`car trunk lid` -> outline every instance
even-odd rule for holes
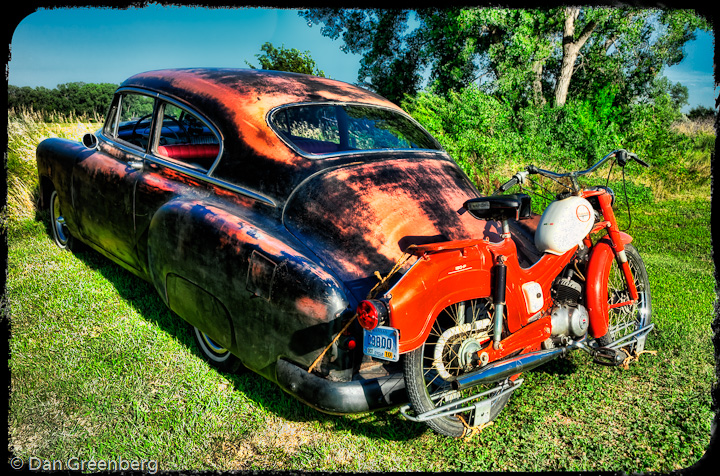
[[[352,291],[356,298],[363,299],[371,287],[377,284],[376,271],[384,276],[394,265],[409,245],[464,239],[488,238],[493,241],[499,240],[499,224],[475,219],[462,208],[467,199],[477,197],[478,193],[456,164],[435,154],[423,154],[423,158],[391,158],[386,160],[355,163],[325,170],[308,179],[295,190],[285,206],[284,222],[289,231],[314,252]]]

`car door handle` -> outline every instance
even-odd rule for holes
[[[129,161],[128,164],[129,167],[136,170],[139,170],[143,168],[144,162],[142,161]]]

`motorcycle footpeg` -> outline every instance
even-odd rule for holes
[[[618,366],[622,364],[627,356],[624,352],[618,350],[605,347],[601,347],[594,350],[592,355],[594,362],[601,365],[612,366]]]

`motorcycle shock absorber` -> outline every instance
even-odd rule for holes
[[[504,256],[499,256],[495,265],[493,266],[494,270],[494,282],[493,291],[494,313],[493,348],[497,351],[500,347],[500,343],[503,326],[503,318],[506,299],[506,280],[507,268]]]

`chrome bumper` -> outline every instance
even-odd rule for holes
[[[284,390],[306,404],[324,413],[337,414],[345,414],[360,413],[394,407],[408,402],[403,375],[399,373],[384,377],[355,380],[344,382],[331,381],[308,372],[292,363],[282,359],[277,362],[276,375],[278,385]]]

